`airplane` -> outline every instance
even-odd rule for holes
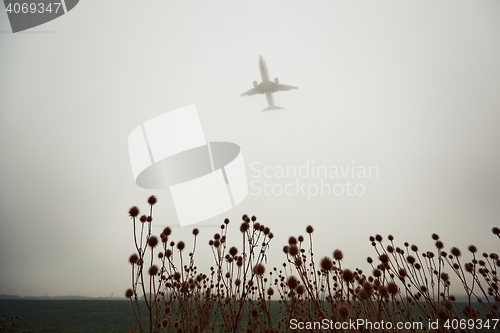
[[[274,82],[269,80],[269,76],[267,66],[264,59],[261,54],[259,57],[259,67],[261,75],[262,81],[259,85],[256,80],[253,83],[254,87],[246,92],[243,93],[239,96],[249,96],[257,94],[265,94],[269,106],[261,111],[268,111],[278,109],[283,109],[285,108],[274,105],[273,93],[280,91],[288,91],[292,89],[298,89],[297,87],[280,84],[278,78],[274,78]]]

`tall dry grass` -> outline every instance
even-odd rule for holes
[[[425,326],[430,321],[439,323],[437,327],[427,328],[430,332],[478,331],[478,327],[488,322],[491,330],[499,317],[500,295],[498,285],[497,269],[500,265],[500,259],[496,253],[479,253],[476,246],[470,245],[466,255],[453,246],[448,253],[441,238],[435,234],[431,235],[435,246],[430,250],[419,250],[418,246],[404,243],[400,248],[390,234],[385,241],[381,235],[369,237],[377,257],[366,259],[373,270],[368,273],[359,269],[351,270],[343,266],[344,253],[336,248],[330,257],[315,258],[313,250],[313,226],[306,226],[306,236],[289,237],[288,244],[283,247],[285,261],[281,267],[266,268],[267,254],[274,235],[269,228],[257,221],[256,217],[243,216],[239,229],[242,237],[234,243],[229,242],[227,231],[232,226],[229,220],[225,220],[208,244],[214,264],[207,273],[199,272],[195,263],[195,254],[199,246],[197,239],[199,229],[193,229],[193,238],[189,246],[183,241],[171,241],[172,231],[168,226],[157,236],[152,234],[153,208],[157,199],[152,195],[148,200],[148,215],[139,215],[139,209],[133,206],[129,211],[133,226],[133,241],[136,252],[129,257],[131,268],[131,288],[126,291],[126,297],[130,299],[139,332],[294,332],[291,322],[320,322],[324,319],[336,323],[348,323],[361,318],[372,323],[422,322]],[[465,304],[460,305],[450,291],[452,276],[460,283],[466,298]],[[307,332],[367,331],[367,326],[339,330],[332,327],[311,327]],[[380,328],[379,332],[400,332],[395,326]],[[493,234],[500,238],[500,229],[492,228]],[[143,300],[147,314],[141,313]],[[419,331],[414,327],[405,331]]]

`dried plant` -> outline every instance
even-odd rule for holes
[[[369,274],[359,269],[351,270],[342,266],[345,253],[335,248],[331,257],[325,256],[316,261],[313,250],[313,226],[306,226],[307,238],[290,236],[283,250],[286,260],[280,268],[267,269],[267,255],[273,235],[269,228],[258,222],[256,217],[243,215],[239,228],[241,236],[240,248],[229,243],[227,231],[231,223],[227,218],[208,243],[214,262],[208,274],[199,273],[194,261],[199,229],[193,229],[193,244],[187,253],[187,243],[170,241],[172,230],[167,226],[159,236],[151,234],[152,212],[157,199],[153,196],[148,199],[149,215],[139,217],[139,208],[133,207],[128,211],[133,223],[135,252],[128,258],[132,268],[132,283],[125,295],[130,299],[139,332],[291,332],[296,329],[290,323],[329,323],[333,326],[317,326],[306,327],[308,332],[327,332],[352,331],[351,327],[334,326],[363,319],[366,323],[354,331],[368,331],[367,323],[410,323],[421,322],[424,326],[408,326],[403,330],[415,332],[425,329],[430,332],[479,331],[478,323],[489,323],[491,329],[498,326],[500,298],[497,270],[500,260],[496,253],[479,253],[473,244],[468,249],[470,259],[465,259],[458,248],[452,247],[449,254],[444,249],[444,244],[438,235],[433,234],[434,248],[429,251],[422,251],[415,245],[404,243],[402,247],[397,246],[391,234],[385,243],[381,235],[369,237],[377,258],[366,258],[373,271]],[[453,280],[460,283],[467,300],[460,304],[449,290]],[[377,328],[378,332],[398,332],[403,331],[394,325]],[[500,229],[492,228],[493,234],[500,238]],[[141,313],[141,304],[145,305],[147,316]],[[431,321],[437,326],[427,327]],[[149,324],[142,321],[145,316]]]

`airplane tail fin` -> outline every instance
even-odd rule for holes
[[[264,111],[268,111],[280,109],[284,109],[285,108],[281,107],[274,105],[275,106],[270,106],[262,110],[264,113]]]

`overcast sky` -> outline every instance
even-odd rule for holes
[[[500,1],[237,1],[82,1],[68,14],[23,33],[12,34],[5,11],[0,10],[0,58],[0,294],[109,296],[122,294],[130,284],[128,257],[134,251],[128,208],[136,204],[145,212],[148,195],[158,196],[154,222],[160,227],[179,224],[169,191],[141,189],[135,185],[126,142],[132,130],[154,116],[195,103],[207,140],[235,142],[241,147],[250,183],[261,169],[310,165],[332,167],[377,166],[378,177],[359,179],[326,179],[331,184],[347,182],[363,185],[365,195],[292,195],[255,195],[253,188],[243,204],[203,223],[217,226],[227,216],[232,222],[229,243],[240,244],[238,228],[243,213],[257,216],[276,236],[271,245],[269,269],[285,260],[281,250],[289,235],[305,234],[305,226],[313,224],[316,256],[329,255],[338,247],[345,252],[345,267],[367,269],[366,256],[375,256],[367,237],[376,234],[393,234],[400,245],[405,241],[433,250],[432,232],[442,236],[446,249],[476,244],[480,251],[498,251],[498,240],[489,231],[500,222]],[[284,110],[261,112],[268,105],[264,96],[239,97],[260,79],[258,55],[265,57],[271,78],[300,89],[275,94],[274,99]],[[190,241],[191,229],[175,228],[172,239]],[[217,229],[201,228],[201,248],[208,251],[207,241]],[[211,257],[200,251],[195,258],[207,272]],[[272,177],[266,181],[284,186],[296,179]],[[319,179],[300,179],[307,184],[318,183]]]

